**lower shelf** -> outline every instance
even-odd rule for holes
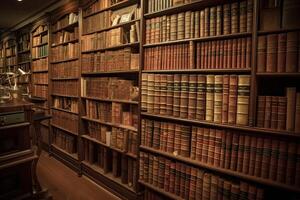
[[[59,160],[66,165],[75,171],[79,173],[80,171],[80,165],[77,154],[71,154],[60,148],[54,144],[51,144],[50,152],[55,158]]]
[[[87,176],[100,185],[104,187],[119,197],[123,199],[137,199],[138,195],[136,191],[132,188],[127,185],[123,184],[119,178],[115,178],[112,174],[113,173],[104,173],[104,172],[101,168],[91,164],[83,160],[82,165],[82,173]]]

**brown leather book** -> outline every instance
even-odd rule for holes
[[[222,33],[222,20],[223,14],[222,16],[223,11],[223,7],[220,5],[218,5],[216,9],[217,9],[216,14],[216,35],[221,35]]]
[[[263,152],[264,140],[262,137],[258,137],[257,140],[256,151],[255,164],[254,171],[254,175],[258,177],[261,177],[262,165]]]
[[[184,39],[185,35],[184,36],[185,30],[185,13],[181,12],[183,13],[178,13],[177,24],[177,38],[175,39],[179,40]]]
[[[287,98],[285,97],[278,97],[278,124],[277,129],[281,130],[285,130],[286,128],[286,119],[287,111],[286,113],[287,109]]]
[[[223,7],[223,33],[224,35],[232,33],[231,32],[231,8],[230,10],[231,5],[229,4],[224,4]]]
[[[223,134],[222,130],[216,129],[215,132],[215,143],[214,147],[215,145],[214,152],[214,161],[213,165],[217,167],[220,167],[221,157],[222,140],[222,134]]]
[[[231,23],[231,33],[238,33],[239,31],[239,17],[238,13],[239,9],[239,5],[238,2],[234,2],[236,3],[231,3],[231,21],[230,19]]]
[[[185,17],[184,22],[184,34],[185,34],[184,38],[187,39],[191,38],[191,13],[193,12],[189,11],[187,11],[183,14],[185,14],[184,19]]]
[[[148,78],[147,91],[148,92],[147,97],[147,112],[152,113],[154,112],[154,74],[148,74]]]
[[[203,120],[205,119],[206,109],[206,76],[204,75],[197,75],[197,100],[196,115],[196,119],[199,120]]]
[[[205,19],[204,24],[204,37],[207,37],[211,35],[209,35],[210,33],[210,8],[205,8],[204,11],[204,21]]]
[[[204,9],[200,11],[200,37],[205,37],[205,27],[206,29],[205,23],[206,25],[205,18],[205,10]]]
[[[280,33],[282,34],[278,34],[278,46],[277,63],[277,71],[275,72],[285,72],[286,66],[286,59],[287,43],[287,34],[285,33]]]
[[[287,104],[287,110],[286,125],[286,129],[289,131],[294,131],[295,129],[295,119],[296,101],[296,88],[294,87],[288,87],[287,89],[286,87]]]
[[[295,115],[295,131],[296,133],[300,133],[300,93],[297,93],[296,96],[296,108],[295,112],[296,110]]]
[[[285,141],[281,140],[279,143],[279,150],[277,166],[277,172],[276,181],[280,182],[285,183],[286,177],[287,158],[288,145],[287,141]]]
[[[258,38],[257,55],[257,72],[266,72],[266,68],[267,46],[267,37],[265,36],[259,36]]]
[[[180,113],[179,117],[183,118],[187,118],[188,116],[188,110],[189,92],[189,75],[187,74],[183,74],[181,75],[180,90]]]
[[[241,172],[242,172],[243,168],[243,159],[245,147],[245,136],[241,134],[239,136],[238,147],[237,162],[237,164],[236,171]]]
[[[254,173],[255,169],[256,159],[257,152],[256,154],[257,142],[258,138],[254,137],[251,137],[250,153],[249,162],[249,170],[247,174],[251,175],[255,175]]]
[[[178,17],[177,19],[177,14],[173,14],[172,16],[171,14],[170,25],[170,38],[171,42],[172,40],[176,40],[177,38],[177,23]],[[152,37],[151,38],[152,40]]]
[[[279,140],[277,139],[273,139],[271,140],[270,138],[271,142],[271,153],[270,160],[268,164],[269,173],[268,178],[272,180],[276,180],[277,170],[277,166],[279,151]]]
[[[264,128],[270,128],[271,126],[271,111],[272,101],[272,97],[270,96],[266,96],[265,103],[265,107],[264,122]]]
[[[225,160],[224,168],[229,169],[230,169],[231,158],[232,150],[233,134],[232,132],[226,132],[225,147],[225,157],[224,162]]]
[[[237,101],[238,83],[238,76],[236,75],[230,75],[229,82],[229,94],[228,111],[228,123],[233,124],[237,123],[236,122],[237,110]]]
[[[246,174],[250,173],[249,172],[250,159],[251,149],[251,137],[247,135],[245,135],[244,148],[243,159],[243,163],[242,172]]]
[[[232,141],[231,152],[230,169],[231,170],[236,171],[237,168],[238,156],[239,139],[239,134],[237,133],[233,133]]]
[[[159,102],[160,110],[159,114],[164,115],[166,114],[167,107],[166,103],[167,105],[167,75],[165,74],[161,74],[160,77],[160,93]]]
[[[239,10],[239,32],[242,33],[247,31],[247,1],[242,1],[241,3],[240,1]]]
[[[286,72],[296,72],[298,68],[298,57],[297,59],[298,54],[297,53],[298,49],[297,44],[298,46],[298,33],[296,32],[288,32],[287,35],[287,44],[286,49],[287,47],[286,54]]]
[[[197,99],[197,75],[196,75],[190,74],[192,75],[189,75],[189,91],[188,98],[189,96],[188,105],[188,119],[196,119],[196,115]]]
[[[277,68],[277,53],[278,53],[277,49],[278,43],[278,39],[277,34],[270,34],[272,35],[267,35],[267,49],[266,66],[266,72],[276,72]]]
[[[290,142],[288,143],[287,158],[286,173],[285,177],[286,179],[285,183],[287,183],[289,185],[294,185],[295,183],[296,164],[296,160],[297,146],[296,142]]]
[[[300,160],[298,159],[296,161],[296,166],[295,181],[295,185],[299,186],[300,184]],[[300,145],[297,145],[297,152],[296,154],[297,158],[299,158],[300,154]]]
[[[282,24],[283,28],[287,29],[298,28],[300,27],[300,23],[298,19],[299,19],[300,15],[299,11],[300,7],[300,5],[299,1],[295,0],[286,0],[283,2],[282,19]]]
[[[213,121],[219,123],[223,122],[222,121],[222,111],[223,89],[223,75],[215,75],[214,92],[214,108]]]
[[[196,149],[196,160],[201,161],[202,161],[202,151],[203,147],[204,133],[204,128],[199,128],[198,126],[197,130],[197,134]]]
[[[243,38],[239,38],[238,40],[237,38],[237,61],[236,68],[243,68],[242,62],[241,58],[242,60],[242,42]]]
[[[216,34],[216,30],[217,14],[217,7],[211,7],[209,11],[210,20],[209,25],[209,36],[215,36]]]
[[[194,34],[194,38],[199,38],[200,36],[200,11],[195,11],[194,14],[195,12],[194,17],[195,18],[194,21],[195,19],[194,32],[195,30]]]
[[[238,48],[237,50],[238,46],[238,41],[237,39],[233,39],[231,40],[230,40],[232,44],[232,55],[231,60],[232,58],[231,63],[231,68],[236,69],[238,67],[237,64],[237,58]]]
[[[202,198],[200,199],[208,199],[210,198],[210,194],[211,180],[211,175],[209,173],[205,173],[203,179],[203,185],[202,194]]]
[[[203,137],[203,141],[202,152],[201,161],[205,163],[209,162],[208,161],[208,156],[209,140],[209,135],[210,129],[208,128],[204,128]]]
[[[227,43],[228,41],[227,52],[227,67],[225,68],[229,69],[233,68],[232,65],[233,61],[234,62],[233,60],[237,58],[233,56],[234,54],[233,50],[234,42],[233,40],[228,40]]]
[[[247,32],[252,32],[253,22],[253,0],[247,0]]]
[[[209,121],[213,121],[214,117],[214,92],[215,76],[213,75],[207,75],[206,88],[206,107],[205,120]]]
[[[264,127],[264,123],[265,107],[266,97],[264,96],[258,96],[258,100],[257,115],[257,121],[256,126],[259,127]]]
[[[249,69],[253,67],[251,67],[252,51],[252,38],[247,38],[246,51],[246,68]]]
[[[166,97],[167,95],[166,104],[166,115],[167,115],[171,116],[173,111],[172,112],[173,108],[173,100],[174,80],[174,76],[169,74],[167,76],[167,93]]]
[[[207,163],[211,165],[215,164],[214,163],[215,146],[216,138],[216,130],[214,129],[209,129],[209,137],[208,148]]]
[[[174,84],[173,101],[173,116],[175,117],[179,117],[180,115],[180,101],[181,93],[180,95],[181,89],[181,74],[174,74]]]
[[[147,92],[148,86],[147,87],[148,79],[148,75],[147,73],[143,73],[142,76],[141,93],[141,97],[142,95],[141,102],[141,108],[143,111],[147,111],[147,98],[148,90]]]
[[[278,98],[279,97],[275,96],[270,97],[272,98],[271,107],[271,119],[270,128],[275,129],[277,129],[278,125]]]
[[[191,153],[190,158],[194,160],[196,159],[196,152],[197,136],[197,127],[192,126],[194,127],[192,127],[192,131],[191,134],[192,132],[191,141]]]

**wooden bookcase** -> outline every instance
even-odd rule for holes
[[[79,48],[80,44],[79,39],[79,19],[78,2],[74,1],[52,12],[50,21],[50,41],[51,51],[50,68],[51,74],[50,79],[51,89],[50,105],[52,118],[51,121],[51,132],[50,136],[51,148],[51,153],[57,158],[70,167],[79,172],[80,167],[78,154],[79,150],[79,127],[80,79],[80,61]]]
[[[3,40],[5,55],[5,71],[15,72],[15,71],[17,68],[17,49],[16,38],[14,34],[12,34],[8,36]]]
[[[0,41],[0,73],[3,73],[5,70],[5,50],[3,41]]]
[[[80,26],[81,34],[81,77],[82,81],[81,100],[81,148],[82,173],[115,193],[122,198],[135,199],[137,198],[139,188],[137,184],[138,168],[138,163],[137,159],[138,155],[139,119],[139,96],[138,87],[139,83],[140,47],[139,33],[140,25],[140,1],[116,1],[113,3],[97,0],[99,1],[92,1],[82,8],[82,18]]]
[[[50,114],[50,86],[49,82],[50,78],[49,65],[49,26],[48,17],[44,15],[44,17],[37,19],[33,24],[30,35],[31,39],[31,49],[32,53],[31,70],[32,73],[31,78],[31,89],[33,96],[38,96],[47,100],[43,103],[36,103],[33,108],[38,111],[38,110],[43,111],[47,114]],[[42,124],[41,129],[42,147],[50,153],[50,120],[40,123]]]

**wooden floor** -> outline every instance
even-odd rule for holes
[[[119,200],[119,198],[103,188],[97,185],[84,176],[78,177],[76,173],[72,170],[64,165],[53,157],[49,157],[47,153],[43,152],[40,157],[37,169],[38,178],[43,188],[48,188],[48,189],[54,200]]]

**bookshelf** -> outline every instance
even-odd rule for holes
[[[3,73],[5,70],[5,57],[4,42],[2,41],[0,41],[0,73]]]
[[[42,111],[46,113],[46,114],[50,114],[50,92],[49,94],[50,88],[49,79],[50,75],[49,70],[49,44],[48,46],[49,38],[49,26],[47,17],[43,17],[38,19],[34,22],[30,32],[30,37],[31,45],[30,43],[31,51],[31,90],[32,96],[40,97],[46,100],[44,103],[37,103],[32,107],[37,111]],[[41,123],[41,134],[42,146],[46,151],[50,152],[50,120]]]
[[[5,71],[15,72],[17,69],[17,50],[16,37],[12,35],[10,35],[4,40],[5,56],[5,63],[6,69]]]
[[[249,1],[159,1],[145,0],[143,6],[142,30],[143,34],[141,56],[141,118],[139,180],[149,194],[162,198],[167,197],[171,199],[197,199],[194,189],[194,181],[191,171],[193,167],[213,174],[208,182],[203,178],[200,183],[209,187],[210,194],[203,187],[202,198],[211,198],[218,193],[213,183],[213,176],[224,179],[228,178],[250,184],[246,192],[242,194],[242,185],[238,186],[241,193],[232,190],[236,186],[231,185],[230,195],[255,195],[259,199],[271,199],[275,197],[287,195],[287,198],[295,198],[299,192],[299,186],[291,171],[296,172],[297,165],[294,156],[299,148],[298,129],[296,124],[297,118],[291,113],[284,117],[284,112],[289,109],[296,109],[295,103],[288,103],[288,98],[296,100],[298,88],[299,53],[299,44],[297,36],[300,25],[295,22],[287,27],[281,26],[275,27],[271,24],[259,22],[260,20],[273,21],[273,12],[288,16],[288,12],[282,14],[277,10],[285,10],[279,4],[266,10],[269,14],[264,15],[264,1],[257,0]],[[282,37],[281,47],[273,44]],[[261,70],[260,67],[273,68],[270,70]],[[261,29],[261,24],[272,27]],[[275,150],[280,154],[273,158]],[[180,180],[179,174],[187,177]],[[285,159],[281,161],[282,155],[287,155]],[[217,183],[219,191],[223,187]],[[178,191],[170,187],[180,188]],[[274,192],[274,188],[278,189],[279,192]],[[279,19],[279,24],[285,20]],[[161,180],[161,174],[166,174]],[[291,4],[287,9],[295,6]],[[185,192],[180,190],[185,187]],[[270,155],[269,159],[264,155]],[[189,184],[185,185],[188,179]],[[181,167],[177,167],[178,162]]]
[[[80,100],[79,96],[80,80],[80,61],[79,48],[80,44],[79,35],[79,19],[80,13],[78,10],[78,2],[72,2],[52,12],[50,27],[50,38],[49,45],[51,50],[50,69],[51,73],[50,82],[51,86],[50,99],[50,107],[52,116],[51,123],[51,135],[50,139],[51,145],[51,153],[57,158],[80,174],[79,153],[79,108]]]
[[[139,131],[138,127],[139,113],[139,87],[140,53],[140,1],[95,1],[82,8],[81,64],[81,88],[82,111],[81,118],[82,134],[81,136],[83,145],[82,156],[82,162],[83,166],[82,173],[103,185],[116,193],[123,198],[133,199],[137,198],[139,188],[137,180],[138,166],[137,158],[138,154],[138,145]],[[96,23],[99,21],[103,23]]]

